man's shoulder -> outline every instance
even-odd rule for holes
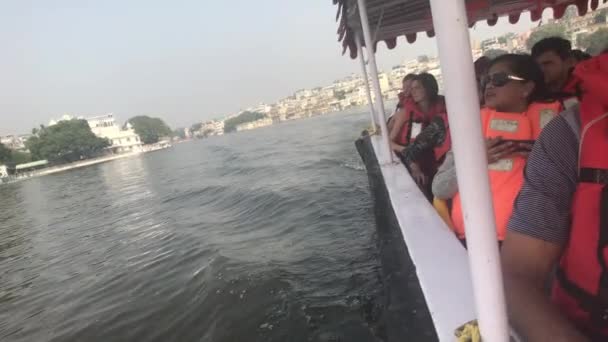
[[[525,182],[515,203],[512,217],[509,223],[510,230],[539,239],[562,245],[567,242],[569,231],[569,220],[571,200],[576,188],[577,181],[578,143],[577,135],[580,130],[580,120],[577,110],[567,110],[558,115],[545,126],[528,159],[525,171]]]
[[[580,132],[581,128],[580,117],[578,106],[574,106],[563,111],[547,124],[541,133],[539,138],[541,145],[546,146],[544,147],[559,149],[561,144],[567,143],[569,145],[573,144],[578,145],[580,137]]]

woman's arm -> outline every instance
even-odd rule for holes
[[[413,162],[418,162],[424,153],[440,145],[445,141],[447,132],[445,122],[441,116],[435,116],[427,127],[423,129],[413,142],[405,149],[403,154],[404,160],[408,165]]]
[[[393,124],[390,130],[390,135],[389,135],[391,143],[391,148],[396,152],[402,152],[405,148],[405,146],[398,144],[397,140],[402,129],[406,121],[406,113],[403,108],[399,108],[393,116]]]

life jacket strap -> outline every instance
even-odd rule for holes
[[[577,301],[581,309],[589,313],[591,321],[595,323],[595,325],[604,328],[608,328],[608,303],[603,303],[599,297],[588,292],[570,280],[566,275],[564,271],[561,267],[558,267],[555,275],[557,281],[563,290],[564,290]]]
[[[581,168],[579,174],[579,182],[585,183],[589,183],[600,184],[608,185],[608,169],[583,168]]]

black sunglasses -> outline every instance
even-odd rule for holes
[[[494,73],[495,74],[485,76],[482,80],[481,84],[484,89],[488,84],[492,84],[495,87],[502,87],[511,81],[527,81],[520,77],[508,74],[504,72]]]

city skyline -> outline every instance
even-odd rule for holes
[[[42,5],[29,13],[26,4],[11,4],[4,14],[7,20],[0,24],[0,39],[12,42],[8,54],[0,58],[0,69],[8,81],[0,87],[0,111],[5,119],[0,131],[0,135],[21,134],[64,114],[91,116],[112,112],[124,118],[142,114],[162,117],[172,127],[186,127],[195,122],[221,117],[258,104],[275,102],[301,89],[323,86],[352,73],[359,73],[359,62],[342,55],[330,2],[320,1],[301,7],[281,5],[302,15],[290,21],[275,17],[247,33],[257,38],[244,42],[238,38],[245,34],[243,25],[220,24],[197,45],[196,33],[212,26],[209,22],[193,22],[194,15],[189,16],[179,25],[178,16],[194,9],[205,9],[203,5],[191,3],[166,12],[167,6],[154,2],[140,14],[129,4],[118,16],[114,10],[122,8],[117,2],[85,6],[73,1],[63,1]],[[403,37],[395,50],[387,50],[384,44],[379,44],[378,59],[381,68],[387,71],[394,65],[423,54],[435,55],[434,41],[421,33],[417,42],[409,45]],[[479,40],[509,32],[522,32],[535,25],[525,14],[519,24],[511,25],[503,18],[490,30],[485,23],[477,23],[471,38]],[[162,27],[149,31],[162,12],[175,27]],[[239,19],[251,6],[231,13],[232,20]],[[80,25],[84,25],[81,33],[71,31]],[[228,13],[226,8],[214,8],[219,12]],[[281,7],[268,5],[267,11]],[[311,29],[302,31],[298,24]],[[303,21],[315,23],[307,26]]]

